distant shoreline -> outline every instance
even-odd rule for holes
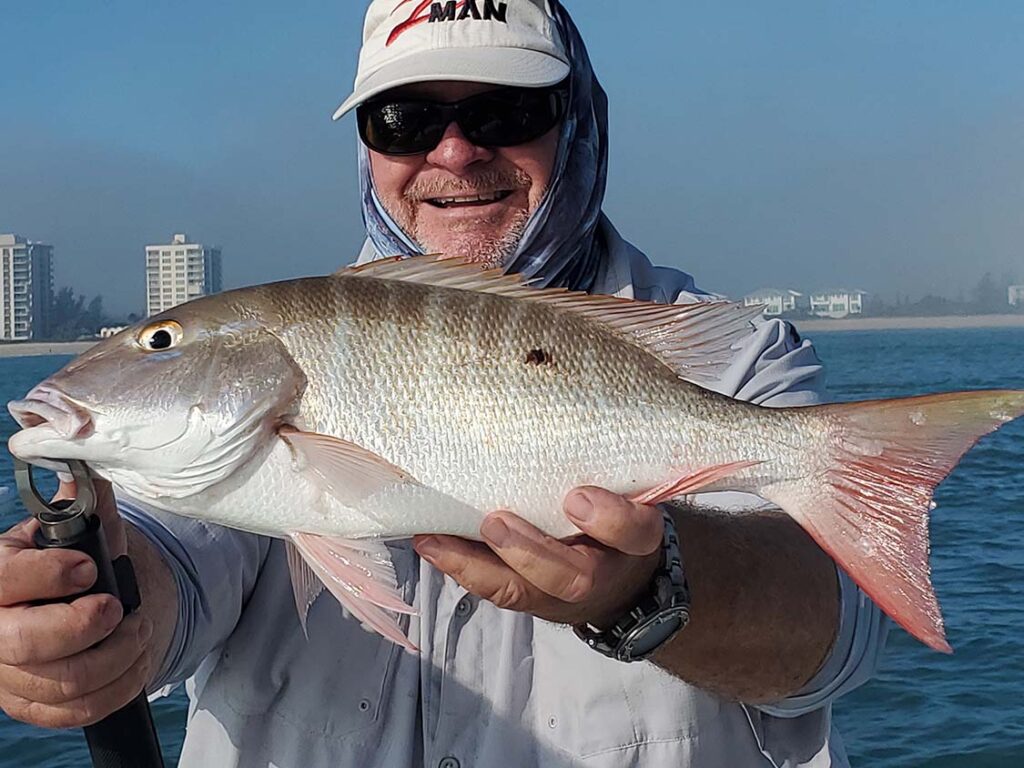
[[[996,314],[990,315],[903,317],[866,317],[833,319],[791,320],[800,332],[860,331],[924,329],[956,329],[1024,327],[1024,314]],[[91,348],[97,341],[74,341],[70,342],[24,342],[0,343],[0,358],[10,358],[52,355],[77,355]]]
[[[10,358],[55,355],[77,355],[94,346],[97,341],[49,342],[20,342],[0,343],[0,358]]]
[[[910,317],[865,317],[834,319],[792,320],[793,324],[802,332],[855,331],[887,330],[936,329],[958,329],[1024,327],[1024,314],[994,314],[988,315],[938,316]]]

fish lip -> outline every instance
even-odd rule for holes
[[[73,440],[87,437],[92,433],[93,421],[91,412],[51,383],[43,382],[35,387],[22,399],[9,402],[8,409],[14,419],[25,430],[47,426],[55,433],[65,439]]]

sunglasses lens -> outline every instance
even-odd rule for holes
[[[504,89],[483,94],[465,105],[459,123],[470,140],[484,146],[514,146],[535,140],[556,126],[563,116],[562,99],[559,94],[548,89]]]
[[[429,151],[439,142],[444,130],[443,120],[435,106],[427,102],[403,101],[387,101],[362,105],[357,111],[357,120],[361,138],[368,147],[384,154],[400,155],[413,154]]]
[[[502,147],[519,145],[538,138],[556,126],[564,115],[567,94],[563,88],[504,88],[471,97],[453,105],[411,100],[381,100],[364,104],[357,109],[357,122],[361,138],[368,147],[383,154],[406,155],[428,152],[437,146],[452,120],[456,120],[468,139],[479,146]]]

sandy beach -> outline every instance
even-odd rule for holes
[[[793,321],[800,332],[895,330],[920,329],[958,329],[981,328],[1024,327],[1024,314],[993,314],[987,315],[908,317],[860,317],[854,318],[799,320]]]
[[[97,342],[91,341],[77,341],[73,342],[26,342],[0,343],[0,358],[40,356],[49,355],[78,355],[91,347]]]

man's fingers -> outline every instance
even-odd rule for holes
[[[97,573],[95,564],[90,557],[78,551],[57,549],[41,550],[28,548],[29,544],[13,543],[7,547],[0,546],[0,607],[15,605],[31,601],[53,599],[77,594],[86,590],[95,582]]]
[[[565,602],[578,603],[589,597],[593,587],[597,561],[582,550],[565,544],[542,532],[521,518],[509,513],[498,512],[488,515],[481,527],[481,534],[499,557],[509,566],[545,593]]]
[[[149,679],[152,662],[148,654],[142,654],[122,676],[99,690],[70,701],[56,705],[34,702],[13,694],[0,692],[0,706],[13,718],[45,728],[68,728],[92,725],[131,702],[144,688]]]
[[[82,652],[111,634],[123,617],[121,603],[109,594],[84,595],[70,603],[55,603],[38,606],[19,605],[5,609],[0,624],[0,664],[21,665],[53,661]]]
[[[2,558],[4,549],[15,549],[19,550],[29,547],[34,547],[33,537],[38,525],[38,523],[33,516],[20,521],[4,532],[0,536],[0,556]]]
[[[451,536],[434,535],[417,537],[414,541],[415,548],[420,556],[451,577],[468,591],[493,603],[499,607],[511,610],[541,613],[553,607],[554,599],[543,593],[505,563],[486,545]]]
[[[565,511],[568,518],[590,537],[603,544],[626,554],[641,556],[649,555],[659,548],[662,542],[664,526],[661,512],[656,507],[633,503],[619,495],[597,487],[587,486],[570,491],[565,500]]]
[[[107,481],[93,475],[92,482],[96,499],[95,513],[99,516],[108,544],[108,550],[112,559],[127,553],[127,537],[123,521],[117,509],[116,503],[111,484]],[[61,481],[53,500],[68,499],[73,499],[77,497],[77,483],[73,481]]]
[[[97,645],[77,654],[56,661],[17,667],[0,665],[0,687],[24,698],[45,704],[61,704],[97,691],[119,678],[132,667],[144,651],[152,630],[152,623],[137,613],[126,618],[111,635]]]
[[[52,500],[54,501],[70,499],[76,498],[77,492],[77,483],[73,480],[60,480],[57,492],[55,494]]]

